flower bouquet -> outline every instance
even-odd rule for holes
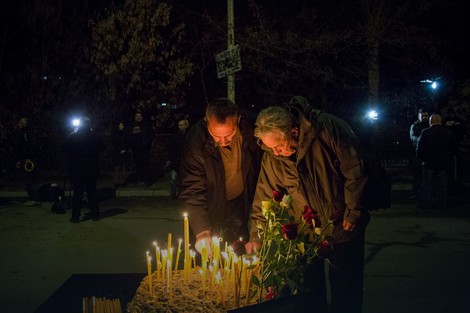
[[[253,276],[254,289],[251,296],[259,295],[261,303],[261,294],[265,294],[267,300],[282,296],[293,295],[299,292],[306,292],[304,272],[306,267],[317,257],[326,258],[332,254],[331,244],[332,238],[324,235],[326,229],[334,224],[338,218],[332,217],[326,225],[322,225],[315,210],[306,205],[301,215],[296,217],[292,204],[292,199],[290,195],[284,195],[274,190],[272,198],[262,202],[262,211],[266,221],[264,225],[257,224],[259,238],[262,243],[262,247],[258,253],[260,267],[258,276]]]

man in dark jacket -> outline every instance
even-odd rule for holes
[[[240,115],[237,106],[229,99],[221,98],[210,102],[207,106],[204,118],[191,127],[185,138],[186,142],[184,153],[180,166],[180,198],[186,203],[184,208],[188,210],[191,228],[196,237],[195,249],[201,252],[201,244],[203,240],[209,248],[212,236],[222,236],[224,240],[230,243],[240,238],[248,240],[248,218],[259,170],[261,150],[257,144],[252,129],[245,116]]]
[[[253,205],[251,220],[250,242],[246,246],[247,252],[257,251],[261,246],[257,227],[264,227],[266,220],[262,212],[262,201],[272,197],[273,190],[287,192],[292,198],[293,209],[296,217],[301,216],[306,205],[314,209],[317,213],[322,225],[327,225],[332,216],[339,216],[339,221],[323,231],[326,236],[331,236],[334,254],[328,259],[328,273],[331,290],[331,312],[344,313],[352,312],[357,313],[362,312],[362,298],[363,286],[365,229],[370,217],[368,210],[362,204],[362,195],[367,179],[363,171],[363,162],[357,138],[346,122],[332,115],[315,110],[309,110],[309,114],[305,116],[299,108],[275,106],[261,110],[256,122],[255,136],[262,140],[262,146],[265,151],[263,157]],[[298,305],[309,309],[314,302],[316,312],[327,312],[327,297],[323,259],[315,258],[304,273],[304,280],[309,292],[306,302]]]
[[[99,204],[96,190],[97,184],[97,179],[99,176],[99,153],[103,151],[105,147],[102,138],[91,129],[91,120],[86,117],[82,117],[77,131],[69,135],[64,144],[63,149],[68,155],[69,165],[69,174],[73,188],[72,211],[72,215],[70,222],[75,223],[79,223],[80,219],[81,208],[84,192],[86,191],[91,216],[94,221],[99,220]]]
[[[40,199],[39,188],[37,184],[39,167],[40,145],[37,134],[30,127],[28,118],[24,117],[18,121],[18,131],[15,144],[17,161],[16,165],[24,182],[28,197],[28,199],[25,203],[25,206],[35,206],[41,204]]]
[[[429,116],[428,110],[424,108],[420,108],[418,111],[418,119],[411,125],[409,133],[411,142],[413,146],[414,151],[416,150],[418,139],[422,131],[429,126],[428,120]],[[414,193],[412,196],[412,199],[418,197],[421,191],[421,160],[413,154],[412,159],[412,164],[413,178],[412,185]]]
[[[435,194],[437,194],[439,209],[447,209],[447,190],[448,168],[452,157],[456,152],[456,146],[454,137],[451,131],[442,125],[440,114],[432,114],[429,120],[430,127],[423,130],[417,144],[416,153],[418,157],[422,160],[422,186],[421,209],[431,209],[431,203],[433,184],[436,189]]]

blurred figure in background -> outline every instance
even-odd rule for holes
[[[38,167],[40,152],[40,144],[37,135],[30,127],[28,118],[24,117],[19,120],[17,127],[18,129],[15,146],[17,159],[16,166],[18,168],[28,196],[28,199],[25,203],[26,206],[35,206],[41,204],[39,191],[38,180],[39,172]]]
[[[425,128],[429,127],[428,121],[429,117],[428,111],[424,108],[420,108],[418,111],[418,119],[411,125],[410,130],[410,139],[412,143],[413,147],[413,151],[416,151],[417,145],[418,140],[421,133]],[[416,155],[412,155],[412,166],[413,178],[412,185],[414,194],[410,198],[419,198],[421,191],[421,161]]]
[[[455,141],[452,132],[442,125],[441,116],[438,114],[432,114],[429,120],[430,127],[423,130],[417,144],[416,154],[422,161],[422,185],[421,208],[426,210],[431,209],[431,203],[433,191],[437,197],[439,209],[444,210],[447,208],[447,197],[448,175],[447,173],[452,156],[455,155],[456,149]]]
[[[167,165],[170,169],[171,179],[171,195],[172,199],[176,199],[179,193],[178,180],[178,174],[180,166],[181,158],[183,151],[184,142],[185,136],[189,128],[189,121],[186,119],[181,119],[178,123],[178,127],[177,131],[173,134],[172,140],[170,144],[170,159]]]
[[[462,180],[461,167],[463,166],[462,161],[460,155],[459,157],[460,146],[465,136],[466,129],[464,120],[455,113],[454,109],[450,107],[446,111],[446,116],[443,120],[442,125],[448,129],[452,132],[455,140],[456,148],[456,153],[453,157],[450,166],[451,181],[456,187],[460,187]]]
[[[120,122],[117,127],[114,131],[112,141],[113,145],[112,149],[113,157],[113,177],[114,187],[117,188],[121,187],[125,185],[126,178],[128,173],[130,160],[129,157],[129,135],[127,131],[123,122]]]
[[[67,153],[69,162],[68,166],[70,179],[72,184],[73,195],[72,202],[72,216],[70,220],[71,223],[79,223],[80,219],[81,209],[84,192],[86,191],[91,217],[94,221],[99,220],[100,216],[99,206],[97,194],[97,179],[100,173],[99,162],[99,154],[104,151],[105,146],[101,136],[91,130],[91,120],[87,117],[81,117],[77,132],[72,133],[67,137],[63,147],[64,152]]]
[[[143,116],[141,112],[136,112],[134,118],[134,122],[130,131],[129,142],[129,147],[131,148],[133,156],[136,169],[136,179],[139,184],[145,183],[146,185],[150,185],[151,178],[150,157],[150,151],[153,139],[153,135],[151,127],[144,121]]]

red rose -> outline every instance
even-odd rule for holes
[[[321,223],[316,212],[311,208],[307,205],[305,205],[302,215],[305,222],[313,228],[312,221],[312,219],[315,223],[315,227],[320,227],[321,225]]]
[[[279,202],[282,200],[283,196],[283,194],[281,192],[277,191],[273,191],[273,197],[274,201]]]
[[[266,294],[266,298],[267,300],[271,300],[275,298],[276,297],[276,293],[272,287],[270,287],[272,286],[268,287],[267,291],[268,291]]]
[[[282,226],[282,231],[283,237],[287,240],[294,240],[298,235],[298,224],[294,223],[289,223],[287,224]]]
[[[332,247],[332,246],[328,240],[324,240],[316,246],[316,250],[317,254],[320,258],[327,258],[333,255],[334,253]]]

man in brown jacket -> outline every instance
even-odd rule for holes
[[[311,109],[306,117],[300,109],[276,106],[266,108],[260,112],[256,121],[255,136],[259,138],[265,151],[262,162],[251,215],[251,228],[250,241],[246,246],[248,253],[260,248],[257,225],[264,225],[265,219],[262,213],[261,202],[266,199],[272,197],[273,190],[285,191],[292,196],[294,209],[298,217],[306,204],[316,211],[323,225],[327,225],[332,215],[341,212],[342,221],[327,230],[333,238],[334,255],[329,258],[329,280],[331,288],[331,312],[362,312],[362,300],[364,257],[364,231],[370,217],[368,211],[361,206],[362,193],[367,179],[363,173],[363,161],[359,153],[358,139],[346,122],[332,115]],[[326,288],[324,266],[324,260],[317,258],[305,273],[305,281],[310,292],[310,303],[315,303],[316,312],[327,312]]]
[[[230,244],[241,237],[246,241],[248,237],[248,219],[259,170],[259,166],[262,152],[256,141],[246,115],[242,115],[235,103],[228,99],[220,98],[212,101],[207,105],[205,117],[192,126],[185,137],[186,144],[183,150],[183,155],[180,166],[180,191],[179,198],[184,201],[186,210],[188,210],[191,228],[196,237],[195,247],[200,253],[202,240],[209,248],[212,236],[221,237]]]

